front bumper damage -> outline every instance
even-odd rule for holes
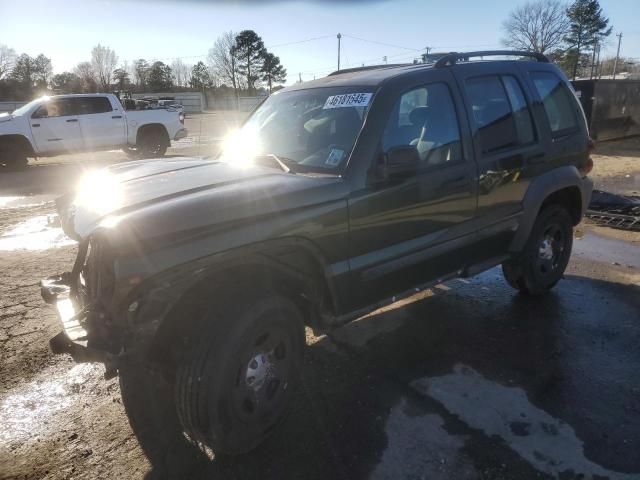
[[[64,329],[49,341],[51,351],[55,354],[70,354],[74,361],[78,363],[99,362],[104,363],[106,368],[105,378],[111,378],[116,375],[119,363],[123,360],[123,354],[115,354],[104,349],[89,346],[89,336],[85,326],[85,321],[92,310],[92,304],[79,308],[71,297],[71,274],[67,272],[60,275],[51,276],[41,280],[41,296],[46,303],[55,306],[60,320]]]

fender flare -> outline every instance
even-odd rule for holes
[[[526,192],[522,203],[523,211],[518,229],[509,247],[509,251],[513,253],[522,251],[528,239],[539,212],[545,200],[554,193],[569,187],[577,187],[581,193],[580,217],[583,216],[588,206],[593,185],[591,180],[587,177],[582,177],[576,167],[572,165],[566,165],[547,172],[533,179]]]
[[[317,268],[323,284],[321,288],[326,286],[330,308],[337,312],[338,298],[335,285],[330,273],[329,267],[322,253],[312,241],[302,237],[289,237],[252,244],[216,254],[178,266],[151,276],[131,291],[117,304],[116,311],[118,316],[128,317],[130,324],[137,324],[145,330],[145,324],[155,324],[151,330],[158,328],[172,309],[179,303],[183,295],[208,278],[216,276],[223,278],[227,275],[232,275],[239,270],[259,267],[271,269],[281,275],[285,275],[301,284],[312,280],[303,273],[296,271],[291,265],[287,265],[265,254],[276,249],[285,248],[289,249],[296,248],[309,255]],[[127,308],[142,299],[141,308],[134,313]]]

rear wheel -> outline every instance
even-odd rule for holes
[[[503,263],[502,267],[505,278],[512,287],[524,293],[538,295],[545,293],[555,286],[562,277],[567,266],[571,254],[573,238],[573,222],[567,209],[560,205],[551,205],[544,208],[539,214],[534,224],[532,231],[523,251],[518,256]]]
[[[137,149],[141,158],[151,158],[164,156],[168,147],[168,141],[164,132],[158,129],[149,129],[141,134],[138,144]]]
[[[301,313],[295,304],[283,296],[272,292],[254,296],[248,302],[245,297],[223,307],[212,308],[202,317],[201,327],[187,343],[186,355],[178,368],[176,390],[176,396],[179,418],[186,431],[194,441],[211,447],[215,453],[238,454],[251,450],[264,441],[284,416],[298,381],[304,343],[304,331]]]

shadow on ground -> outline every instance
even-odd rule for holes
[[[299,391],[291,413],[266,443],[248,454],[233,458],[219,457],[209,460],[188,444],[176,429],[168,428],[156,445],[142,445],[153,466],[147,477],[303,479],[418,478],[546,478],[545,472],[565,479],[610,472],[615,479],[618,472],[640,472],[640,459],[636,454],[640,447],[640,353],[636,345],[640,344],[640,287],[569,275],[552,294],[536,299],[512,294],[504,285],[496,268],[472,280],[458,280],[419,301],[362,319],[310,344],[306,351],[304,387]],[[529,411],[519,412],[523,417],[548,416],[556,426],[544,427],[558,445],[560,462],[553,462],[535,450],[527,451],[528,423],[511,422],[511,433],[503,435],[470,420],[478,416],[474,402],[447,404],[446,391],[431,395],[414,386],[445,377],[461,365],[501,391],[514,392]],[[428,419],[436,419],[436,428],[416,428]],[[571,465],[594,466],[592,471],[573,471]],[[566,427],[577,437],[568,440],[560,430]],[[397,421],[398,404],[402,406],[403,421]],[[570,455],[581,457],[571,463]]]

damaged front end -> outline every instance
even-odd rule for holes
[[[105,240],[94,236],[79,243],[79,250],[72,271],[46,278],[41,281],[41,295],[45,302],[55,306],[64,329],[50,340],[50,348],[55,354],[69,353],[76,362],[101,362],[105,364],[107,377],[115,375],[122,352],[122,337],[115,325],[111,305],[115,281],[112,256]]]

